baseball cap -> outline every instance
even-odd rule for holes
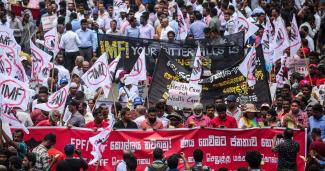
[[[236,102],[237,98],[235,95],[228,95],[228,98],[227,96],[226,101],[229,101]]]
[[[62,78],[59,83],[60,85],[63,84],[68,84],[68,79],[66,78]]]
[[[135,98],[134,99],[133,104],[134,106],[138,105],[142,105],[143,103],[143,101],[141,97],[137,97]]]
[[[64,152],[66,153],[70,153],[70,154],[74,152],[74,146],[72,144],[68,144],[64,146]]]
[[[261,108],[270,108],[270,105],[266,103],[263,103],[261,106]]]

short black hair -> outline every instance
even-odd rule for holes
[[[295,103],[299,105],[297,106],[301,106],[301,104],[299,100],[294,100],[290,103],[292,104]]]
[[[171,169],[176,169],[178,166],[178,157],[174,154],[175,155],[171,155],[167,160],[167,164],[170,170]]]
[[[27,155],[25,156],[31,163],[32,161],[32,166],[35,166],[36,160],[36,154],[34,153],[27,153]]]
[[[158,109],[164,109],[165,107],[165,102],[159,101],[161,102],[157,102],[155,106],[157,110]]]
[[[49,141],[53,143],[54,145],[56,142],[56,135],[52,133],[50,133],[46,135],[45,136],[43,140],[44,141]]]
[[[100,108],[98,108],[94,110],[93,113],[93,117],[96,117],[100,112]]]
[[[226,112],[227,110],[227,106],[224,104],[218,104],[216,107],[216,111],[219,112]]]
[[[154,107],[149,107],[148,112],[149,113],[153,112],[157,112],[157,109]]]
[[[153,157],[155,160],[159,160],[163,159],[163,150],[160,148],[155,148],[153,151]]]
[[[82,19],[80,23],[83,24],[84,23],[88,23],[87,19]]]
[[[38,94],[39,94],[43,93],[48,94],[48,88],[44,86],[41,86],[39,89]]]
[[[131,110],[128,108],[122,108],[121,112],[121,116],[125,116],[125,114],[129,111]]]
[[[291,139],[294,135],[294,133],[292,129],[288,128],[287,127],[284,131],[283,135],[285,139]]]
[[[127,168],[128,169],[131,171],[136,171],[137,165],[137,160],[135,156],[131,155],[128,159],[125,160]]]
[[[73,12],[70,14],[70,18],[73,19],[77,19],[77,13]]]
[[[19,129],[18,129],[13,132],[18,133],[20,133],[22,135],[22,139],[24,137],[24,133],[23,130]]]
[[[312,130],[312,134],[316,134],[317,136],[321,136],[321,129],[319,128],[313,128]]]
[[[202,162],[203,158],[203,151],[200,149],[195,149],[193,153],[193,155],[195,162]]]
[[[317,103],[312,106],[312,110],[316,112],[321,112],[322,114],[324,110],[322,105],[319,103]]]
[[[228,171],[228,169],[224,167],[220,168],[216,171]]]
[[[167,35],[172,34],[173,34],[174,38],[176,35],[174,31],[169,31],[167,34]]]
[[[251,169],[258,169],[260,166],[262,160],[262,156],[260,152],[253,150],[251,151],[247,151],[245,157],[246,162],[248,163]]]
[[[80,101],[76,100],[77,99],[73,99],[71,100],[69,105],[74,106],[78,109],[79,105],[80,105]]]
[[[85,93],[82,91],[77,91],[75,97],[76,100],[80,100],[84,98],[85,98]]]
[[[13,165],[15,169],[21,169],[22,167],[22,163],[21,159],[17,156],[11,156],[8,161],[9,161],[9,165]]]
[[[210,104],[206,106],[206,110],[212,108],[214,108],[215,110],[215,106],[216,105]]]
[[[65,27],[67,31],[68,30],[72,30],[72,25],[69,21],[69,23],[67,23]]]

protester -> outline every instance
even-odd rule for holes
[[[164,157],[163,150],[159,148],[155,148],[153,151],[153,160],[152,164],[148,165],[145,169],[145,171],[156,170],[166,170],[168,167],[163,160]]]
[[[80,103],[80,102],[74,99],[70,102],[70,103],[68,107],[69,107],[69,111],[71,112],[71,117],[68,121],[67,125],[73,127],[71,126],[78,127],[84,127],[85,123],[85,121],[84,117],[80,114],[78,110]]]
[[[113,128],[118,129],[137,129],[138,127],[136,123],[131,120],[131,113],[129,109],[127,108],[123,108],[121,111],[121,120],[117,121],[114,125]]]
[[[33,153],[28,153],[24,158],[22,161],[22,170],[25,171],[33,171],[33,169],[36,163],[36,155]]]
[[[54,134],[47,134],[44,138],[41,144],[34,148],[32,152],[36,154],[36,161],[35,165],[34,170],[40,171],[49,170],[52,166],[53,163],[49,163],[49,159],[48,150],[49,149],[56,143],[56,135]],[[52,161],[54,162],[56,160],[55,157]]]
[[[236,119],[235,118],[231,116],[226,114],[226,112],[227,108],[225,104],[219,104],[216,106],[217,116],[211,122],[212,127],[215,128],[238,128]]]
[[[42,121],[37,124],[36,126],[57,126],[58,122],[60,121],[61,115],[59,112],[60,111],[54,110],[50,112],[49,115],[49,119],[45,120]]]
[[[102,129],[106,128],[109,124],[108,122],[104,120],[103,114],[100,110],[99,108],[93,111],[93,116],[94,120],[89,122],[85,125],[86,128],[90,128],[96,131],[98,129],[102,128]]]
[[[57,171],[64,171],[68,170],[75,171],[80,171],[80,169],[86,170],[87,168],[88,170],[88,165],[84,159],[82,158],[80,150],[77,149],[75,150],[74,146],[70,144],[66,145],[65,144],[64,150],[65,156],[66,154],[66,159],[62,161],[60,161],[57,165]],[[73,154],[75,154],[79,157],[77,159],[73,158]]]
[[[193,115],[189,117],[185,123],[185,127],[190,127],[188,128],[197,127],[211,127],[210,122],[211,122],[210,118],[205,115],[203,115],[203,105],[200,103],[195,103],[193,106]]]
[[[140,128],[143,129],[162,129],[163,127],[162,121],[158,120],[157,116],[157,112],[156,108],[152,107],[151,106],[148,110],[147,118],[140,124]]]
[[[299,152],[300,148],[299,144],[295,141],[293,139],[293,130],[289,128],[288,128],[284,130],[283,134],[279,134],[273,137],[272,150],[277,153],[278,153],[278,158],[277,169],[280,170],[288,170],[286,169],[292,170],[296,170],[297,168],[297,153]],[[284,142],[280,143],[281,144],[276,145],[276,141],[281,138],[284,138]]]
[[[261,171],[262,169],[260,168],[262,160],[262,156],[260,152],[256,151],[247,151],[245,157],[245,159],[249,166],[248,170],[252,170]]]
[[[4,132],[2,128],[2,124],[0,122],[0,130],[4,140],[12,147],[15,149],[13,152],[18,154],[16,155],[22,160],[27,153],[28,153],[28,149],[27,145],[23,142],[23,138],[24,134],[22,130],[16,130],[13,135],[13,140]],[[12,149],[11,150],[12,152]]]
[[[193,153],[193,157],[195,162],[194,166],[191,167],[191,170],[194,171],[199,171],[201,170],[206,171],[210,171],[210,168],[202,163],[203,159],[203,155],[204,155],[202,150],[200,149],[195,149]]]
[[[257,110],[254,104],[246,104],[246,108],[244,112],[243,110],[243,117],[239,120],[238,127],[241,128],[249,128],[260,127],[264,127],[264,124],[261,118],[258,117],[257,113],[261,112]]]

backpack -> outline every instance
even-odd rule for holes
[[[166,164],[160,163],[154,163],[150,165],[148,165],[148,170],[151,171],[165,171],[169,168],[168,167]]]

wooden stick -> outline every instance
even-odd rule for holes
[[[99,171],[98,170],[100,164],[100,160],[98,160],[97,163],[95,170],[95,171]]]
[[[149,109],[149,90],[148,85],[148,81],[146,78],[145,82],[145,86],[147,89],[147,97],[146,95],[147,101],[147,109]]]
[[[113,101],[113,105],[115,112],[116,117],[118,115],[117,111],[118,112],[115,104],[116,102],[114,92],[113,87],[112,85],[111,89]],[[112,84],[113,84],[113,83],[112,82]]]
[[[92,111],[93,113],[94,109],[96,109],[96,104],[99,97],[103,91],[103,88],[101,88],[98,93],[98,95],[96,99],[94,99],[94,105],[91,111]]]

